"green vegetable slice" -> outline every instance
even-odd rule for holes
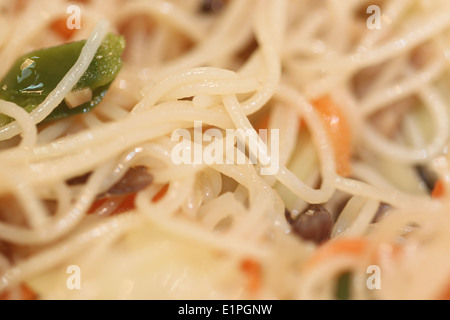
[[[76,62],[87,40],[83,40],[58,46],[37,50],[18,58],[4,78],[0,83],[0,99],[16,103],[28,112],[32,111],[40,105],[58,84]],[[102,42],[87,70],[67,97],[43,122],[55,120],[77,114],[91,111],[103,98],[119,71],[122,65],[121,55],[125,47],[125,41],[123,37],[109,33]],[[14,120],[4,114],[0,114],[0,126],[4,126]]]
[[[350,299],[351,291],[350,293],[351,279],[352,275],[351,272],[346,272],[344,273],[343,273],[339,276],[336,291],[336,296],[338,300],[348,300]]]

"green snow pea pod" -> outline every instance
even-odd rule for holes
[[[17,59],[0,84],[0,99],[16,103],[28,112],[32,111],[41,104],[67,73],[77,60],[87,40],[83,40],[58,46],[37,50],[27,54]],[[125,47],[125,42],[123,37],[109,33],[102,42],[87,70],[69,94],[60,104],[43,122],[55,120],[77,114],[91,111],[103,98],[119,71],[122,65],[121,55]],[[13,120],[4,114],[0,114],[0,127],[7,124]]]

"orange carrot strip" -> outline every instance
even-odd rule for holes
[[[101,200],[97,200],[93,203],[88,211],[88,214],[92,214],[104,204],[108,200],[106,199],[99,199]]]
[[[257,124],[255,129],[258,130],[264,129],[268,129],[269,123],[269,114],[265,114],[259,121]]]
[[[450,286],[448,286],[446,290],[438,297],[438,300],[450,300]]]
[[[20,292],[20,296],[16,299],[19,300],[35,300],[38,298],[37,297],[36,293],[32,291],[29,287],[24,284],[21,284],[19,288]],[[0,300],[12,300],[11,293],[7,291],[1,294],[0,295]]]
[[[114,211],[111,215],[115,215],[119,214],[135,209],[135,199],[138,194],[134,193],[132,194],[126,195],[122,202]],[[125,196],[111,196],[97,200],[93,203],[88,211],[88,214],[93,214],[106,203],[108,199],[115,198],[121,198]],[[164,197],[168,190],[169,185],[167,184],[153,197],[152,202],[157,202]]]
[[[442,180],[438,180],[435,185],[432,191],[431,196],[433,198],[437,199],[442,197],[445,193],[445,188],[444,184]]]
[[[241,263],[241,269],[246,275],[248,280],[247,285],[249,292],[253,293],[257,292],[260,288],[261,286],[261,282],[262,270],[261,265],[257,262],[251,259],[244,259]]]
[[[165,185],[164,185],[162,189],[153,197],[152,202],[157,202],[163,198],[167,192],[169,187],[169,185],[167,184]]]
[[[320,247],[318,249],[310,259],[307,264],[307,267],[311,267],[326,261],[331,257],[342,255],[346,255],[357,256],[361,255],[367,249],[368,245],[368,241],[364,239],[360,238],[341,238],[343,239],[332,240]]]
[[[126,196],[126,197],[116,210],[112,213],[112,215],[116,215],[122,213],[135,209],[135,199],[137,194],[135,193],[134,193]]]
[[[49,28],[59,35],[65,40],[69,40],[72,37],[76,30],[74,29],[69,29],[67,26],[67,20],[63,18],[59,18],[61,19],[54,20],[51,24]]]
[[[335,160],[337,165],[337,173],[345,178],[351,174],[351,168],[352,140],[350,127],[340,107],[328,96],[324,96],[312,102],[316,110],[321,114],[322,120],[325,126],[334,151]]]
[[[90,209],[88,210],[88,214],[93,214],[100,208],[109,200],[115,198],[118,200],[120,200],[116,198],[123,198],[123,200],[119,206],[114,210],[111,215],[114,215],[126,212],[135,209],[134,201],[137,194],[133,193],[125,196],[113,196],[97,200],[92,204]]]

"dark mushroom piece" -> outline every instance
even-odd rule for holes
[[[223,8],[225,6],[226,0],[203,0],[201,4],[200,11],[200,12],[205,14],[216,13],[220,12]]]
[[[333,223],[331,215],[325,208],[324,206],[314,204],[309,206],[306,210],[298,215],[294,218],[292,218],[291,214],[287,209],[285,212],[286,218],[292,228],[292,232],[304,240],[313,242],[317,244],[321,244],[330,239],[332,230]]]
[[[139,167],[130,168],[126,173],[123,178],[108,190],[107,193],[113,195],[119,195],[126,194],[135,193],[144,189],[148,186],[153,183],[153,176],[147,172],[147,168],[143,166],[137,166]]]

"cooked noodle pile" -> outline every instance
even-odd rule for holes
[[[30,51],[88,38],[78,61],[47,99],[30,114],[13,103],[0,100],[0,112],[16,120],[0,129],[0,295],[21,299],[25,288],[41,299],[324,299],[348,298],[353,299],[448,299],[450,287],[450,193],[450,170],[447,156],[450,133],[449,57],[450,47],[450,2],[443,0],[395,0],[375,2],[360,0],[232,0],[70,1],[59,0],[21,1],[0,0],[0,80],[18,57]],[[173,163],[172,151],[179,141],[172,140],[172,133],[182,128],[193,134],[195,122],[202,122],[203,130],[215,128],[226,137],[227,129],[278,130],[279,170],[273,175],[260,174],[275,147],[270,137],[258,141],[258,163]],[[39,125],[72,89],[89,65],[107,32],[125,36],[124,65],[102,102],[91,112]],[[68,30],[65,25],[71,3],[81,8],[81,30]],[[381,9],[380,28],[370,28],[368,6],[377,5]],[[78,267],[80,287],[72,288],[70,266]],[[309,224],[299,218],[323,216]],[[196,148],[192,134],[191,151]]]

